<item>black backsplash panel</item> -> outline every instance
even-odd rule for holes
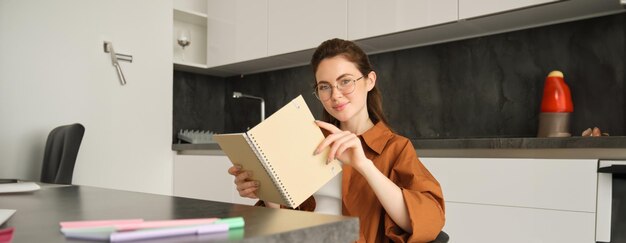
[[[176,135],[181,129],[208,130],[220,133],[224,132],[224,122],[225,112],[224,108],[225,94],[225,80],[220,78],[178,71],[174,71],[173,86],[173,144],[178,142]]]
[[[566,82],[571,88],[575,109],[572,115],[571,132],[576,135],[586,128],[596,126],[614,135],[624,135],[624,14],[514,32],[371,56],[372,61],[378,70],[386,103],[385,107],[392,125],[411,138],[440,138],[504,136],[521,137],[536,136],[539,110],[545,77],[551,70],[561,70],[565,75]]]
[[[613,135],[625,135],[626,122],[624,115],[626,110],[624,81],[626,34],[626,14],[619,14],[602,17],[428,46],[373,55],[369,56],[378,76],[377,84],[383,94],[384,107],[393,128],[398,132],[410,138],[525,137],[534,137],[537,131],[538,115],[545,77],[551,70],[561,70],[565,75],[565,80],[571,89],[574,106],[570,131],[577,136],[586,128],[596,126]],[[314,76],[310,67],[305,66],[226,79],[174,72],[174,131],[185,126],[205,126],[215,131],[238,132],[259,123],[259,101],[246,99],[231,99],[233,91],[264,97],[266,101],[266,116],[270,115],[295,96],[302,94],[318,119],[322,107],[311,93]],[[180,79],[184,79],[185,86],[178,84]]]
[[[227,96],[225,109],[228,111],[226,115],[225,130],[231,132],[239,132],[252,127],[260,122],[260,102],[252,99],[236,99],[230,98],[234,90],[246,94],[263,97],[265,101],[266,118],[294,98],[301,94],[316,118],[321,119],[321,112],[323,108],[321,104],[312,93],[314,81],[312,74],[312,69],[308,66],[299,67],[257,74],[241,77],[235,77],[227,78]]]

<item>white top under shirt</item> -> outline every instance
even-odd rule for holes
[[[315,199],[316,205],[314,212],[318,213],[336,215],[342,215],[342,171],[338,174],[319,190],[312,195]]]

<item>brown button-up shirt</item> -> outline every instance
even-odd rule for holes
[[[365,154],[383,174],[401,188],[403,196],[409,215],[413,233],[409,234],[400,228],[386,213],[382,205],[364,177],[350,166],[343,166],[342,189],[342,215],[360,217],[360,237],[358,242],[426,242],[434,240],[443,227],[445,220],[445,209],[442,191],[440,185],[419,160],[412,144],[408,139],[394,133],[382,122],[378,122],[376,125],[360,136]],[[315,207],[315,199],[311,196],[297,208],[301,210],[313,211]]]

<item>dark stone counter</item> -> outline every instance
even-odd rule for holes
[[[556,138],[538,138],[534,137],[518,138],[480,138],[458,139],[413,139],[412,142],[415,148],[419,150],[422,149],[587,149],[591,148],[608,149],[626,148],[626,137],[622,136],[584,137],[578,137]]]

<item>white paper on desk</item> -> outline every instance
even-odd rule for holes
[[[0,184],[0,193],[11,193],[28,192],[35,191],[40,189],[40,186],[34,182],[20,182],[16,183],[4,183]]]
[[[3,225],[16,211],[17,210],[9,209],[0,209],[0,225]]]

